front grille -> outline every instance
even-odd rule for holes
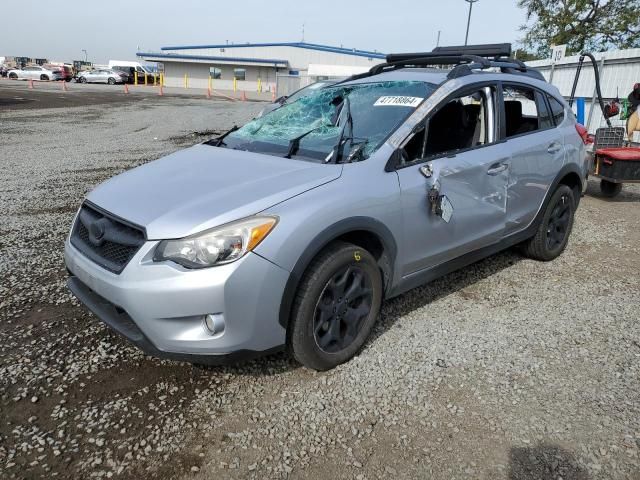
[[[71,244],[93,261],[111,272],[119,274],[138,251],[145,241],[145,233],[143,229],[128,223],[96,207],[85,203],[79,213],[71,235]]]

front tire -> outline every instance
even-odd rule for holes
[[[116,82],[117,81],[113,78],[109,78],[108,80],[108,84],[110,85],[114,85]]]
[[[18,75],[15,73],[11,73],[10,75],[9,73],[9,78],[14,80],[18,79]]]
[[[621,192],[623,185],[622,183],[616,183],[612,182],[602,179],[600,183],[600,188],[601,194],[605,197],[609,198],[613,198],[617,196]]]
[[[87,79],[84,77],[80,77],[79,81],[81,82],[79,83],[87,83]]]
[[[291,323],[288,334],[288,346],[295,359],[308,368],[321,371],[329,370],[351,359],[360,349],[367,339],[378,316],[382,299],[383,287],[381,272],[375,259],[368,251],[347,242],[334,242],[314,260],[305,273],[299,286],[293,306]]]
[[[48,81],[50,80],[48,76],[43,74],[40,76],[40,80],[43,81]]]
[[[533,259],[541,261],[551,261],[558,257],[565,249],[573,226],[576,203],[572,189],[565,185],[560,185],[555,191],[547,205],[541,222],[535,235],[523,245],[523,249],[526,256]]]

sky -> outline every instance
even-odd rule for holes
[[[440,30],[440,45],[463,45],[469,4],[463,0],[378,0],[358,1],[336,0],[305,1],[301,0],[247,0],[232,2],[196,0],[29,0],[11,1],[3,0],[0,17],[4,19],[0,31],[0,56],[23,56],[61,61],[83,60],[86,49],[88,61],[105,64],[109,59],[136,60],[136,51],[158,51],[161,46],[258,42],[289,42],[302,40],[302,24],[305,31],[304,38],[306,42],[385,52],[430,51],[435,45]],[[516,0],[478,0],[473,6],[469,43],[516,43],[520,36],[518,29],[525,22],[525,13],[517,7]]]

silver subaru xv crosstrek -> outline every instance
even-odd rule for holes
[[[472,55],[452,51],[392,56],[369,72],[317,91],[211,141],[178,152],[112,178],[89,193],[76,216],[65,249],[69,288],[96,316],[150,355],[208,364],[233,362],[285,349],[305,366],[324,371],[352,358],[365,343],[378,316],[382,301],[509,247],[519,244],[526,256],[543,261],[553,260],[565,250],[586,177],[584,130],[560,94],[539,73],[504,55]]]

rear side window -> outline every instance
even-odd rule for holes
[[[504,85],[503,90],[505,117],[505,133],[507,138],[529,133],[544,129],[550,126],[546,107],[544,102],[537,92],[532,88],[520,86]],[[545,108],[541,112],[541,103]]]
[[[564,120],[565,113],[564,106],[557,100],[554,97],[548,96],[549,103],[551,107],[552,114],[555,124],[558,125]]]
[[[536,91],[535,95],[536,99],[536,103],[538,111],[539,117],[539,127],[541,130],[550,128],[554,127],[554,123],[552,119],[551,113],[548,108],[545,99],[545,95],[537,91]]]

